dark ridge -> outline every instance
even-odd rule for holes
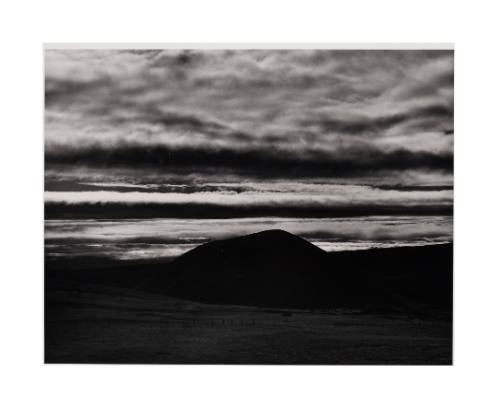
[[[453,245],[449,244],[328,253],[299,237],[282,230],[268,230],[246,236],[210,242],[199,246],[170,262],[139,263],[121,262],[107,267],[69,270],[46,263],[46,285],[56,284],[61,280],[74,280],[87,283],[106,285],[156,293],[193,301],[215,304],[247,305],[265,307],[308,309],[348,308],[364,312],[378,312],[386,314],[416,314],[428,317],[440,315],[452,315]]]
[[[164,291],[170,295],[213,303],[273,306],[305,305],[314,294],[316,284],[313,275],[307,271],[320,269],[325,259],[326,252],[297,236],[281,230],[269,230],[250,235],[207,243],[188,252],[176,259],[173,264],[175,276],[163,274],[154,279],[147,287],[152,290]]]
[[[211,242],[201,245],[175,259],[175,265],[184,267],[191,264],[192,262],[205,261],[217,262],[221,264],[240,266],[243,261],[251,264],[266,261],[281,261],[284,256],[288,256],[297,261],[314,259],[324,255],[324,251],[306,240],[283,230],[274,229],[259,232],[239,237]]]
[[[173,261],[171,273],[160,273],[144,285],[145,289],[183,298],[210,303],[299,308],[337,307],[346,306],[363,309],[369,308],[393,311],[421,305],[438,306],[451,311],[452,275],[452,244],[417,247],[369,250],[353,252],[327,253],[303,239],[282,230],[271,230],[250,235],[203,244]]]

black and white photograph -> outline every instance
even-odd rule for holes
[[[500,143],[497,136],[500,57],[495,41],[499,33],[494,3],[482,0],[473,4],[430,0],[409,4],[394,0],[234,2],[228,0],[171,2],[97,1],[28,0],[0,4],[2,43],[0,74],[2,201],[0,325],[0,406],[203,406],[372,407],[497,406],[499,399],[496,370],[500,364],[498,241],[498,184]]]
[[[47,363],[186,364],[439,365],[452,364],[453,234],[453,50],[177,49],[45,49],[45,359]]]

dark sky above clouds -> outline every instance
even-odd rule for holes
[[[300,208],[413,208],[451,208],[453,164],[453,51],[274,50],[45,50],[45,175],[46,203],[55,205],[96,204],[210,205],[219,207]]]

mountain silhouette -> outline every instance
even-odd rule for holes
[[[67,271],[64,267],[59,270],[47,265],[46,285],[57,285],[59,281],[68,279],[93,284],[97,284],[151,292],[189,300],[214,304],[246,305],[267,307],[308,309],[341,307],[366,311],[388,313],[411,312],[415,309],[432,314],[437,309],[451,313],[452,302],[453,244],[447,244],[338,252],[326,252],[302,238],[282,230],[269,230],[244,236],[210,242],[199,246],[170,262],[152,262],[148,264],[125,264],[95,268],[91,267]]]
[[[200,246],[182,255],[173,262],[168,272],[159,271],[144,285],[145,289],[187,299],[216,304],[254,305],[272,307],[306,308],[333,307],[375,308],[391,310],[416,304],[451,307],[452,277],[452,244],[417,247],[408,247],[335,253],[328,253],[307,241],[283,230],[268,230],[250,235],[211,242]]]
[[[182,255],[175,261],[176,265],[183,268],[201,265],[224,269],[229,268],[233,271],[235,267],[247,269],[266,271],[272,273],[280,272],[285,267],[309,267],[316,262],[323,260],[326,252],[302,238],[282,230],[275,229],[224,240],[214,241],[200,246]]]
[[[161,274],[148,285],[151,290],[165,290],[172,295],[213,303],[276,306],[306,306],[315,294],[318,278],[327,259],[325,251],[297,236],[282,230],[269,230],[245,236],[210,242],[194,249],[177,258],[172,265],[173,271]]]

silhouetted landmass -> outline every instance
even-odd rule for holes
[[[46,263],[45,294],[45,359],[47,363],[176,363],[191,364],[450,364],[452,353],[452,244],[328,253],[296,236],[280,230],[272,230],[245,236],[204,244],[170,262],[125,261],[102,263],[99,258],[88,258],[71,265],[67,260]]]
[[[297,308],[324,308],[346,306],[360,308],[377,308],[389,311],[413,308],[418,304],[451,308],[452,268],[452,245],[368,250],[353,252],[328,253],[300,238],[282,230],[271,230],[242,237],[212,242],[198,247],[175,260],[172,265],[173,273],[160,273],[144,286],[148,290],[209,303],[231,304]]]
[[[79,281],[131,288],[207,303],[307,309],[316,308],[348,307],[393,312],[425,311],[437,308],[450,312],[452,302],[452,244],[328,253],[301,238],[281,230],[270,230],[241,237],[211,242],[195,248],[169,263],[160,262],[152,263],[130,262],[118,267],[84,268],[80,270],[57,270],[57,266],[49,267],[48,278],[71,278]]]

